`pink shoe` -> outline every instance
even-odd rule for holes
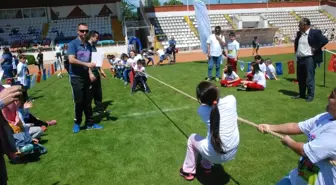
[[[49,125],[53,125],[57,124],[57,121],[55,120],[50,120],[52,121],[47,121],[45,122]]]
[[[183,170],[181,167],[180,172],[180,176],[184,177],[185,180],[190,181],[194,180],[195,178],[195,174],[187,173],[183,172]]]

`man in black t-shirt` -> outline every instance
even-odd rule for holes
[[[39,52],[37,56],[38,65],[39,71],[43,71],[44,67],[43,66],[43,54],[41,50],[39,50]]]

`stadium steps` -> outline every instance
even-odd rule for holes
[[[195,36],[198,37],[199,37],[199,34],[197,30],[194,26],[192,21],[191,21],[189,16],[184,16],[185,21],[189,24],[188,25],[192,32],[194,32]]]
[[[299,15],[298,15],[293,11],[290,12],[290,13],[295,19],[296,17],[296,20],[300,21],[300,19],[301,19]]]
[[[322,9],[321,9],[318,11],[326,16],[335,23],[336,23],[336,18],[334,17],[326,11]]]
[[[224,16],[225,18],[232,27],[233,29],[237,29],[237,27],[233,22],[231,18],[228,14],[224,14]]]
[[[112,29],[114,36],[114,40],[117,41],[125,41],[125,38],[123,34],[122,24],[121,23],[118,19],[118,18],[113,17],[112,19],[111,17]]]
[[[49,29],[49,23],[44,23],[42,27],[42,39],[45,39],[47,36]]]

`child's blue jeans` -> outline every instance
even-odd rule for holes
[[[125,82],[129,82],[130,81],[129,78],[129,74],[131,70],[132,69],[126,68],[123,72],[123,79]]]

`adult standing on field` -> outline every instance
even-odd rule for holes
[[[216,81],[219,81],[220,77],[220,66],[222,59],[223,48],[225,44],[225,39],[223,35],[221,35],[221,28],[220,26],[216,26],[215,28],[215,32],[209,36],[207,40],[208,50],[208,79],[206,80],[211,81],[212,79],[212,73],[213,65],[216,65]]]
[[[12,153],[16,152],[15,142],[13,136],[12,131],[8,123],[3,116],[1,112],[0,114],[0,185],[7,185],[7,174],[5,162],[4,158],[4,154],[8,155]],[[23,94],[22,93],[22,87],[20,86],[13,86],[8,88],[0,90],[0,109],[1,109],[17,100],[18,102],[18,97]]]
[[[90,88],[91,82],[89,76],[89,68],[94,68],[96,64],[91,62],[91,58],[92,48],[88,41],[86,40],[86,36],[88,32],[88,25],[85,23],[79,23],[77,31],[78,37],[70,42],[68,46],[69,68],[69,75],[70,81],[72,88],[72,92],[75,105],[75,116],[73,130],[74,133],[78,133],[80,130],[80,125],[82,121],[82,113],[84,112],[86,118],[85,123],[85,129],[102,129],[103,127],[95,123],[92,118],[92,108],[91,103]]]
[[[102,102],[103,95],[102,95],[101,76],[105,79],[106,75],[104,71],[103,72],[102,67],[95,67],[90,69],[89,70],[89,75],[91,82],[91,97],[94,101],[96,107],[95,108],[95,109],[98,114],[102,114],[105,110],[104,111],[104,106]],[[97,52],[96,46],[95,46],[98,41],[99,35],[100,34],[96,31],[93,30],[89,32],[88,37],[88,41],[90,44],[92,48],[92,52]]]
[[[291,171],[289,175],[278,182],[277,185],[332,185],[336,184],[336,166],[330,164],[329,160],[335,160],[336,154],[336,142],[334,141],[336,138],[336,87],[328,97],[328,104],[326,108],[326,112],[319,114],[316,116],[305,121],[297,123],[289,123],[278,125],[274,125],[262,124],[258,125],[258,130],[262,132],[271,131],[286,135],[282,138],[281,142],[300,156],[301,156],[297,168]],[[307,136],[308,140],[306,143],[294,141],[289,135],[298,135],[303,134]]]
[[[302,98],[309,102],[313,101],[315,93],[315,74],[316,64],[323,62],[322,51],[322,47],[328,43],[328,39],[322,35],[321,30],[313,29],[310,28],[311,24],[309,18],[302,18],[299,23],[299,30],[296,37],[295,42],[295,51],[297,59],[297,77],[299,85],[299,95],[292,98],[297,99]],[[307,91],[307,97],[306,94],[306,89]]]

